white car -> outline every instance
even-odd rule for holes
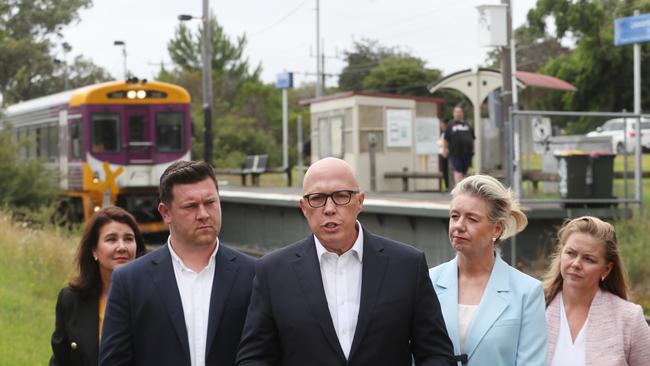
[[[612,142],[612,151],[621,154],[626,152],[630,153],[635,151],[636,141],[636,126],[637,120],[630,118],[615,118],[608,121],[594,131],[589,132],[586,136],[590,137],[595,136],[611,136]],[[641,124],[641,144],[643,149],[650,149],[650,119],[643,118]]]

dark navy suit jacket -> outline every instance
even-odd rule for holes
[[[330,366],[344,365],[375,366],[410,366],[414,358],[416,365],[455,365],[452,344],[448,336],[439,304],[431,283],[424,254],[415,248],[364,231],[361,296],[357,324],[348,360],[346,360],[335,331],[324,291],[313,235],[264,257],[259,262],[249,309],[237,358],[237,365]]]
[[[125,365],[160,366],[175,366],[190,365],[189,345],[181,299],[174,273],[171,256],[168,246],[164,246],[114,271],[106,310],[99,356],[99,366]],[[206,349],[206,366],[234,365],[237,348],[249,303],[256,263],[255,259],[220,244],[215,260],[215,270],[212,288]]]

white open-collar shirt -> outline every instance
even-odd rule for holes
[[[358,235],[351,249],[340,255],[327,251],[315,235],[314,239],[324,288],[329,310],[339,342],[346,358],[348,359],[356,328],[360,304],[363,250],[363,231],[361,225],[357,220]]]
[[[192,366],[205,366],[205,357],[211,293],[215,269],[215,259],[219,246],[219,239],[210,257],[208,264],[198,273],[187,267],[172,247],[171,238],[169,238],[168,245],[171,255],[174,272],[181,299],[187,332],[191,363]]]

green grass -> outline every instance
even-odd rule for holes
[[[54,325],[54,316],[56,299],[59,289],[65,285],[70,273],[72,259],[79,238],[60,233],[53,229],[45,231],[29,229],[10,222],[7,216],[0,214],[0,299],[0,366],[29,365],[47,365],[51,353],[50,338]]]
[[[650,228],[647,223],[650,223],[650,215],[647,210],[650,206],[650,200],[645,199],[645,213],[642,219],[635,218],[631,220],[622,220],[614,223],[616,230],[620,253],[627,271],[630,287],[630,297],[632,301],[642,305],[646,313],[650,312],[650,266],[646,265],[650,257]]]

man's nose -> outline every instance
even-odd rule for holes
[[[334,213],[336,210],[336,205],[334,202],[333,197],[329,196],[330,197],[326,197],[325,205],[323,206],[324,212],[324,213],[329,214]]]
[[[208,210],[206,209],[205,205],[199,203],[197,215],[197,219],[202,220],[208,218],[209,216]]]

